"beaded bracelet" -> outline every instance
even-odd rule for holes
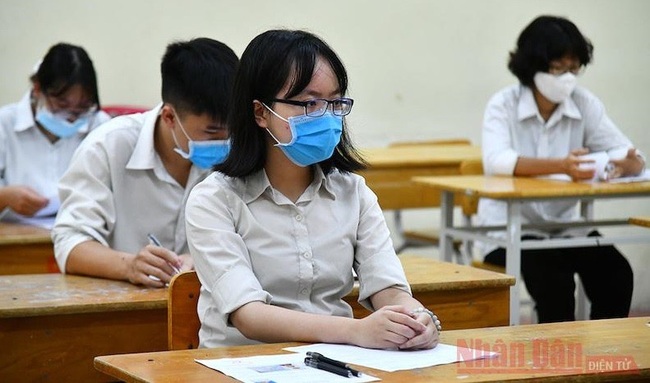
[[[441,323],[437,316],[431,311],[423,307],[420,307],[415,309],[411,312],[414,314],[424,313],[428,314],[431,318],[438,332],[441,332],[442,328]]]

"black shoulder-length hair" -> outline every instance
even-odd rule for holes
[[[255,37],[249,44],[243,53],[235,77],[228,123],[230,133],[231,149],[227,158],[222,164],[216,165],[214,169],[232,177],[245,177],[263,169],[267,156],[267,133],[256,124],[254,113],[254,99],[260,101],[271,107],[274,99],[287,83],[291,84],[285,98],[293,97],[306,88],[311,81],[317,60],[321,58],[328,62],[336,76],[341,94],[345,96],[348,86],[348,77],[343,63],[334,51],[320,38],[309,32],[298,30],[269,30]],[[365,168],[365,163],[353,146],[347,133],[345,118],[341,139],[334,152],[330,158],[319,163],[324,173],[327,174],[335,168],[347,173]]]
[[[46,94],[56,97],[61,95],[68,91],[73,85],[80,85],[88,97],[101,109],[99,98],[96,74],[93,63],[88,54],[82,47],[66,43],[59,43],[52,46],[48,51],[39,65],[36,73],[32,75],[31,80],[39,83],[42,91]]]
[[[517,42],[516,50],[510,53],[510,59],[508,65],[509,70],[517,77],[522,84],[531,87],[535,73],[540,72],[548,72],[551,61],[556,60],[568,55],[576,57],[582,66],[587,66],[591,61],[593,53],[593,45],[579,30],[575,24],[566,18],[545,15],[537,17],[521,32]]]

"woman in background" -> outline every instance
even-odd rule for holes
[[[601,101],[586,89],[576,85],[577,77],[591,61],[593,47],[572,22],[564,18],[551,16],[540,16],[531,22],[520,34],[515,51],[511,53],[508,67],[520,82],[496,93],[488,103],[484,117],[482,143],[484,171],[489,175],[542,176],[553,174],[561,174],[575,180],[589,180],[593,178],[595,170],[582,155],[594,152],[606,152],[610,159],[610,178],[640,174],[644,170],[645,160],[628,139],[609,118]],[[574,320],[575,290],[574,275],[578,274],[591,302],[591,319],[626,317],[629,311],[633,287],[632,269],[624,256],[613,246],[559,248],[522,251],[521,264],[522,277],[531,296],[535,302],[539,323]],[[579,220],[576,201],[556,201],[524,203],[521,211],[523,223],[567,222]],[[522,240],[542,240],[547,238],[601,236],[594,228],[573,228],[568,230],[548,229],[527,230],[523,233]],[[503,225],[506,221],[507,208],[504,202],[482,198],[479,204],[479,219],[483,225]],[[483,243],[485,262],[505,266],[505,249]],[[506,233],[492,233],[504,237]]]
[[[96,76],[92,61],[83,47],[60,43],[51,47],[31,78],[32,88],[19,102],[0,108],[0,206],[3,221],[20,221],[26,217],[55,215],[58,208],[57,183],[70,162],[73,152],[91,129],[108,120],[109,116],[100,110]]]

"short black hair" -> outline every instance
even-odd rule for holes
[[[174,106],[178,113],[182,115],[187,112],[196,115],[206,114],[215,120],[225,122],[230,106],[230,95],[233,79],[239,59],[232,49],[223,43],[212,39],[203,37],[190,40],[174,42],[168,45],[161,63],[162,89],[162,101]]]
[[[544,15],[536,18],[521,32],[517,42],[516,50],[510,53],[510,59],[508,65],[509,70],[517,77],[522,84],[531,87],[535,73],[540,72],[548,72],[550,62],[566,56],[575,56],[579,61],[581,66],[586,66],[591,62],[593,54],[593,45],[579,30],[575,24],[566,18],[561,17]]]
[[[38,82],[43,93],[56,97],[61,95],[68,91],[73,85],[80,85],[86,94],[90,97],[91,101],[101,107],[99,100],[96,74],[92,61],[86,51],[82,47],[62,42],[52,46],[43,58],[36,72],[30,79]]]
[[[341,60],[328,44],[317,36],[305,30],[268,30],[253,39],[249,44],[242,55],[233,86],[232,106],[228,122],[230,131],[231,151],[224,164],[216,165],[214,169],[232,177],[245,177],[263,169],[267,156],[267,136],[263,129],[260,129],[255,120],[253,100],[259,100],[272,108],[272,101],[289,81],[291,86],[284,98],[293,97],[306,88],[311,81],[317,60],[321,58],[329,63],[337,79],[341,95],[345,95],[348,87],[348,79],[346,70]],[[318,163],[326,175],[334,168],[347,172],[363,169],[365,165],[364,161],[353,147],[344,122],[340,141],[331,157]]]

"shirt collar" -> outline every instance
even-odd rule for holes
[[[31,91],[26,93],[18,103],[17,107],[16,122],[14,125],[14,130],[17,132],[24,131],[28,129],[36,126],[34,115],[32,111],[31,102]]]
[[[157,120],[163,105],[162,102],[153,109],[144,114],[144,121],[132,154],[126,166],[127,169],[153,169],[157,163],[156,159],[157,153],[154,146],[154,133]]]
[[[520,85],[520,95],[517,110],[519,122],[529,118],[537,116],[539,112],[533,93],[532,89],[526,86]],[[559,104],[558,108],[554,111],[553,115],[564,116],[575,119],[581,119],[582,117],[578,107],[572,97],[566,98],[566,100]]]
[[[272,187],[264,170],[262,170],[246,178],[244,183],[245,190],[243,194],[243,201],[248,204],[261,196],[267,189],[272,191]],[[332,199],[335,199],[335,194],[332,190],[332,186],[329,178],[325,176],[320,166],[316,165],[314,171],[314,179],[307,189],[307,193],[305,193],[305,199],[312,199],[318,190],[324,190]]]

